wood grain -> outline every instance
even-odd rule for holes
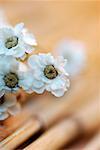
[[[86,99],[82,99],[77,96],[80,91],[80,93],[82,92],[83,94],[83,88],[86,89],[86,84],[85,86],[84,81],[82,81],[81,85],[82,89],[79,88],[80,86],[76,84],[74,88],[72,89],[71,94],[72,92],[71,96],[69,93],[69,97],[67,94],[67,98],[71,100],[69,101],[63,100],[60,102],[50,103],[52,104],[47,107],[47,106],[43,109],[40,111],[35,112],[37,113],[32,112],[31,108],[29,112],[29,110],[25,111],[27,112],[23,111],[18,118],[16,115],[15,119],[16,123],[21,123],[12,126],[11,124],[6,125],[6,130],[7,128],[9,132],[12,133],[11,136],[10,136],[4,140],[0,143],[0,147],[3,147],[5,144],[8,149],[11,149],[11,147],[15,148],[16,147],[22,143],[32,135],[33,135],[37,132],[42,128],[46,128],[46,129],[53,125],[61,119],[65,117],[66,116],[70,115],[77,110],[87,104],[88,100],[89,101],[91,100],[87,97],[90,95],[93,96],[92,93],[94,91],[89,91],[89,93],[86,93]],[[33,128],[29,128],[28,131],[24,132],[27,127],[27,123],[25,122],[29,122],[28,125],[33,126],[34,123],[34,131]],[[16,142],[16,139],[20,139],[20,142]],[[14,133],[11,132],[18,128]],[[36,128],[38,123],[39,128],[38,129]],[[30,115],[33,119],[30,120]],[[27,114],[25,117],[24,114]],[[37,123],[35,123],[37,120]],[[5,138],[7,136],[6,134]],[[26,108],[28,109],[27,106]],[[34,116],[36,115],[37,117]],[[20,118],[20,122],[19,120]],[[21,137],[23,136],[23,138]],[[88,87],[87,88],[88,90]],[[22,134],[23,132],[23,135]]]
[[[93,139],[89,141],[87,145],[85,146],[83,150],[90,150],[94,149],[95,150],[99,150],[100,148],[100,132],[98,132]]]
[[[60,149],[67,143],[68,143],[76,137],[83,133],[86,134],[93,132],[100,127],[100,118],[98,112],[99,109],[98,104],[98,98],[96,101],[97,103],[93,102],[87,106],[85,107],[74,115],[68,119],[64,119],[63,121],[59,123],[55,126],[53,127],[44,134],[34,142],[26,148],[24,149],[27,150],[33,150],[31,149],[37,150],[41,149],[42,150],[56,150]]]

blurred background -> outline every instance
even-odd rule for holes
[[[89,0],[85,1],[77,0],[39,0],[38,1],[34,0],[0,0],[0,7],[4,12],[6,16],[9,23],[13,25],[20,22],[24,22],[26,27],[33,32],[37,40],[38,44],[38,48],[35,53],[42,52],[51,52],[55,55],[57,55],[57,51],[55,51],[55,47],[62,39],[74,40],[82,42],[85,46],[84,53],[85,57],[85,61],[82,63],[85,63],[85,67],[76,75],[70,78],[71,82],[71,86],[69,90],[63,97],[58,99],[51,95],[52,94],[45,93],[42,95],[38,95],[34,94],[32,98],[35,102],[31,102],[32,106],[25,104],[32,108],[30,109],[36,113],[36,109],[38,111],[43,110],[53,103],[59,103],[63,101],[70,103],[70,98],[72,103],[68,105],[69,109],[68,108],[69,113],[67,114],[73,113],[85,105],[87,105],[87,102],[90,102],[98,98],[98,105],[100,101],[100,47],[99,43],[100,37],[100,0]],[[93,136],[92,134],[89,138],[85,138],[77,141],[77,142],[71,144],[69,148],[77,149],[81,149]],[[7,128],[9,129],[10,124],[8,119],[5,123]],[[40,105],[35,104],[37,100]],[[13,119],[9,121],[13,122]],[[98,113],[99,115],[99,108]]]

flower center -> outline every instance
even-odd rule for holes
[[[18,44],[18,37],[17,36],[13,36],[8,38],[7,37],[5,44],[6,48],[10,49],[14,47]]]
[[[3,95],[0,99],[0,105],[2,105],[5,101],[4,97]]]
[[[57,77],[58,73],[54,66],[52,65],[47,65],[44,69],[44,75],[49,79],[53,79]]]
[[[9,87],[10,88],[15,88],[18,84],[18,80],[19,80],[17,75],[16,74],[11,72],[11,73],[6,74],[4,78],[5,85]]]

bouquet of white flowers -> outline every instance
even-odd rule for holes
[[[30,94],[34,92],[41,94],[46,90],[46,91],[50,92],[57,97],[63,96],[64,94],[68,89],[70,84],[68,76],[68,74],[65,69],[66,62],[67,62],[65,58],[58,56],[60,57],[54,58],[51,53],[43,54],[44,53],[38,54],[31,54],[35,49],[37,45],[37,42],[33,34],[29,33],[27,29],[25,28],[23,23],[20,23],[13,27],[9,25],[0,27],[0,120],[4,120],[5,119],[10,115],[16,114],[15,113],[20,107],[19,103],[17,102],[16,93],[21,89]],[[20,66],[24,66],[24,70],[22,67]]]

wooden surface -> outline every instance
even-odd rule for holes
[[[86,101],[90,101],[94,97],[100,94],[100,47],[99,43],[100,37],[100,1],[86,1],[74,0],[70,1],[66,0],[60,1],[62,0],[57,0],[53,1],[45,0],[36,1],[32,0],[0,0],[0,5],[5,11],[8,18],[10,22],[14,25],[19,22],[24,22],[27,27],[34,33],[38,41],[39,45],[39,50],[36,52],[45,52],[52,51],[56,44],[62,39],[66,38],[71,39],[80,40],[85,43],[86,47],[86,52],[87,58],[86,67],[84,71],[72,81],[71,88],[68,95],[74,95],[72,91],[73,87],[80,83],[78,90],[81,89],[81,92],[77,93],[75,97],[78,101],[74,101],[74,105],[78,109],[81,103],[83,104]],[[23,124],[23,123],[32,113],[32,109],[36,114],[36,110],[40,112],[46,108],[58,99],[54,97],[47,93],[46,93],[42,95],[37,95],[33,96],[34,100],[39,102],[39,105],[33,102],[32,101],[33,109],[31,105],[31,111],[29,111],[29,106],[25,106],[26,118],[23,113],[23,121],[19,123],[19,116],[12,118],[8,119],[5,123],[5,128],[8,133],[2,139],[16,130],[19,126]],[[70,145],[70,148],[75,149],[80,149],[87,143],[87,139],[83,139],[79,144]],[[67,94],[59,100],[60,101],[67,100]],[[71,113],[77,110],[72,107],[72,108],[68,106]],[[47,114],[47,118],[51,115]],[[17,122],[14,126],[14,124],[17,120]],[[85,84],[82,86],[83,82]],[[4,133],[4,131],[1,132]],[[70,97],[69,100],[70,102]],[[20,119],[21,121],[21,116]]]
[[[39,138],[34,142],[26,148],[24,149],[27,150],[39,150],[37,149],[46,150],[56,150],[61,149],[64,145],[68,143],[75,138],[80,135],[84,130],[84,135],[85,133],[87,134],[94,130],[99,128],[100,126],[100,118],[98,114],[98,101],[97,99],[95,104],[94,100],[90,105],[85,107],[68,119],[68,118],[62,121],[55,126],[50,129],[50,130],[46,132]],[[85,108],[85,112],[84,110]]]

